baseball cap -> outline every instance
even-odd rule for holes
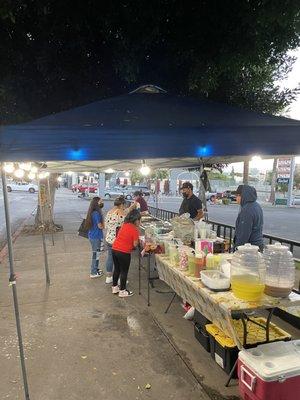
[[[192,183],[188,182],[184,182],[181,187],[180,190],[187,188],[191,189],[192,190],[193,190],[193,186]]]

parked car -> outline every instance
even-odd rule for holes
[[[38,187],[36,184],[25,182],[11,182],[7,184],[7,190],[8,192],[17,191],[22,191],[32,193],[38,192]]]
[[[149,190],[147,186],[143,185],[130,185],[128,186],[127,186],[123,189],[127,189],[124,191],[128,193],[128,194],[132,194],[136,191],[140,191],[145,196],[150,196],[151,194],[151,190]]]
[[[116,198],[120,196],[124,196],[124,197],[129,199],[130,198],[131,195],[125,192],[124,188],[118,186],[113,188],[105,189],[104,196],[107,199]],[[127,197],[128,195],[129,197]]]
[[[228,190],[224,192],[223,191],[223,196],[221,197],[226,198],[232,201],[232,202],[236,202],[237,196],[236,197],[236,193],[237,192]]]
[[[75,190],[76,191],[80,193],[83,193],[87,191],[90,193],[96,193],[98,190],[98,186],[94,184],[86,185],[88,184],[79,184]]]
[[[300,195],[295,195],[293,199],[293,200],[292,204],[295,205],[300,205]]]

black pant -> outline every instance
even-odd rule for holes
[[[112,255],[114,264],[113,281],[113,286],[117,286],[119,277],[120,277],[120,290],[125,290],[126,288],[127,277],[131,259],[131,255],[127,253],[119,252],[121,251],[112,250]]]

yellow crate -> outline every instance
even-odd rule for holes
[[[266,342],[266,330],[262,327],[261,327],[250,321],[247,321],[247,345],[253,345],[262,343]],[[214,324],[207,324],[206,327],[207,332],[209,332],[221,346],[226,347],[235,347],[235,344],[232,338],[228,336]],[[270,323],[269,337],[269,341],[287,340],[291,338],[291,335],[274,324]],[[243,339],[244,332],[242,320],[233,320],[233,324],[238,337],[241,343],[243,343]],[[265,326],[266,324],[266,319],[261,317],[256,317],[251,319]]]

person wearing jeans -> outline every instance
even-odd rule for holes
[[[139,228],[141,217],[141,213],[135,209],[130,211],[126,217],[123,224],[120,229],[112,247],[112,253],[114,265],[112,293],[117,294],[123,298],[128,297],[133,295],[133,292],[126,289],[127,277],[131,259],[131,252],[137,247],[139,239]],[[120,277],[120,286],[118,286],[118,281]]]
[[[103,205],[103,201],[98,197],[94,197],[91,201],[85,222],[85,226],[88,231],[88,237],[90,241],[92,249],[92,258],[91,265],[90,278],[98,278],[102,276],[104,272],[99,269],[99,262],[100,252],[103,251],[103,232],[104,226],[102,212]]]
[[[102,244],[102,241],[99,239],[89,239],[92,247],[92,253],[91,272],[91,278],[102,276],[99,274],[103,271],[100,272],[99,267],[99,261]]]

